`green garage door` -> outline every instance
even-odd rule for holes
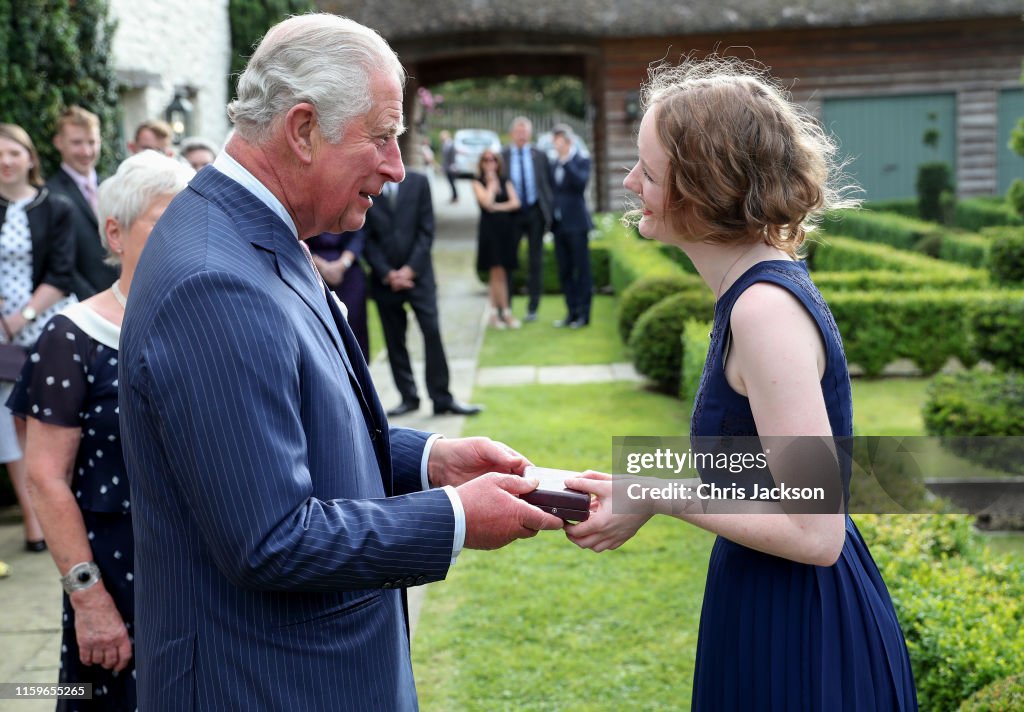
[[[1011,131],[1019,119],[1024,118],[1024,89],[1014,89],[1000,92],[998,109],[999,115],[998,154],[998,192],[1003,195],[1015,178],[1024,178],[1024,157],[1016,154],[1008,147]]]
[[[852,159],[846,170],[864,190],[865,200],[880,200],[915,197],[915,185],[918,165],[926,162],[945,161],[955,170],[956,135],[955,130],[956,99],[954,94],[945,94],[827,99],[823,103],[823,118],[826,129],[832,133],[839,143],[841,156]],[[924,144],[924,135],[931,130],[938,131],[938,143],[933,147]]]

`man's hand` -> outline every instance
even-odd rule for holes
[[[485,437],[473,437],[454,439],[439,439],[434,442],[428,462],[428,478],[431,485],[436,487],[447,485],[458,486],[488,472],[510,473],[521,475],[527,466],[533,464],[519,453],[503,443],[494,441]]]
[[[414,280],[409,275],[412,271],[405,272],[408,268],[403,267],[402,269],[390,271],[387,276],[387,282],[392,291],[396,292],[411,289],[415,286]]]
[[[537,480],[528,480],[518,476],[493,473],[476,478],[457,488],[465,512],[466,530],[464,547],[474,549],[498,549],[517,539],[533,537],[540,530],[560,530],[564,523],[560,518],[545,512],[521,500],[517,496],[534,490],[537,485]]]

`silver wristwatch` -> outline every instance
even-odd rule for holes
[[[78,591],[87,589],[96,584],[101,579],[100,568],[93,562],[82,562],[72,566],[67,575],[60,578],[64,591],[68,594]]]

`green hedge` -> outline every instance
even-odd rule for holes
[[[985,266],[988,259],[990,241],[983,236],[975,233],[945,233],[942,238],[936,255],[940,259],[976,268]]]
[[[1024,436],[1024,375],[1012,372],[994,373],[973,370],[966,372],[938,376],[930,383],[922,412],[926,431],[931,435],[946,437],[967,436]]]
[[[1024,221],[1016,212],[1011,205],[1001,197],[992,198],[971,198],[958,201],[955,213],[955,222],[958,227],[974,232],[981,231],[984,227],[1010,225],[1023,225]]]
[[[927,290],[964,289],[977,289],[984,288],[988,281],[985,273],[975,269],[968,272],[943,270],[935,272],[901,272],[866,270],[837,272],[814,272],[812,278],[821,291],[833,292],[866,291],[899,292]]]
[[[815,272],[839,272],[863,270],[896,272],[906,274],[935,275],[938,284],[954,284],[958,286],[976,288],[985,286],[988,280],[985,272],[902,249],[895,249],[883,244],[876,244],[838,235],[827,235],[823,241],[808,243],[808,265]]]
[[[979,292],[935,292],[915,293],[837,292],[825,295],[841,333],[848,361],[861,367],[869,377],[879,375],[886,365],[899,358],[908,358],[926,374],[937,372],[952,356],[967,364],[975,363],[974,353],[970,348],[969,331],[964,306]]]
[[[886,244],[904,250],[915,250],[922,241],[934,235],[941,235],[945,230],[941,226],[919,219],[893,213],[878,213],[867,210],[846,209],[832,211],[825,216],[821,227],[828,234],[846,235],[866,241]]]
[[[971,294],[965,310],[967,318],[974,358],[990,362],[1001,370],[1024,370],[1024,291],[1001,290],[990,293]]]
[[[1018,712],[1024,709],[1024,672],[995,681],[975,693],[961,704],[958,712]]]
[[[1018,562],[994,555],[982,546],[972,529],[973,517],[946,515],[857,516],[857,522],[890,591],[910,652],[921,710],[940,712],[956,710],[962,701],[984,686],[1024,669],[1024,570]]]
[[[903,250],[918,252],[973,267],[981,267],[985,262],[987,242],[974,234],[954,231],[937,224],[894,213],[878,213],[865,210],[839,210],[828,213],[822,225],[825,233],[854,237],[862,241],[880,243]]]
[[[919,218],[917,198],[905,198],[903,199],[895,199],[880,201],[872,201],[862,204],[861,209],[873,213],[893,213],[916,219]]]
[[[682,360],[682,331],[687,320],[694,319],[709,321],[713,317],[714,299],[708,290],[692,290],[669,296],[648,309],[638,320],[632,332],[629,343],[636,370],[651,379],[661,390],[678,395]]]
[[[638,319],[646,310],[668,296],[690,289],[707,289],[699,278],[684,274],[672,274],[658,277],[648,277],[639,279],[627,287],[622,293],[619,302],[619,333],[623,341],[628,343],[630,335]]]
[[[690,319],[685,322],[682,337],[680,396],[684,401],[692,402],[696,397],[704,367],[710,343],[710,335],[712,328],[712,322]]]
[[[990,242],[987,264],[994,281],[1000,284],[1017,285],[1024,283],[1024,227],[1002,227],[988,228],[982,233]]]

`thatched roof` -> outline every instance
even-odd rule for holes
[[[319,0],[320,9],[350,17],[375,29],[391,41],[487,31],[534,32],[595,37],[624,37],[818,27],[839,27],[997,17],[1021,17],[1022,0],[420,0]]]

